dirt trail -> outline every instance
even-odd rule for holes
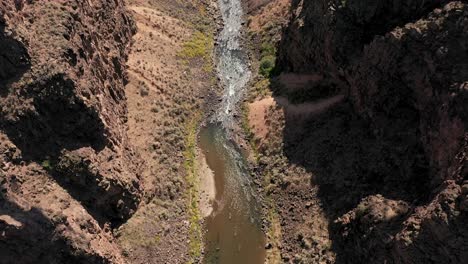
[[[253,129],[256,136],[262,139],[266,137],[269,131],[267,122],[268,118],[268,110],[273,107],[274,108],[279,106],[287,117],[293,117],[297,120],[322,113],[344,100],[344,95],[340,94],[332,97],[312,102],[307,102],[299,104],[293,104],[289,103],[288,99],[284,97],[274,97],[270,96],[261,100],[255,101],[249,104],[249,116],[248,116],[250,125]]]
[[[300,104],[293,104],[289,103],[288,99],[284,97],[277,97],[276,100],[280,106],[285,109],[287,115],[300,116],[302,115],[307,116],[315,115],[323,112],[327,110],[331,107],[342,101],[345,98],[344,95],[337,95],[326,99],[318,100],[314,102],[308,102]]]
[[[286,73],[282,73],[279,77],[280,82],[285,86],[285,88],[289,90],[289,91],[297,89],[305,88],[305,86],[309,83],[319,82],[319,81],[323,80],[323,76],[322,76],[318,74],[306,74]]]

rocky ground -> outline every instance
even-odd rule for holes
[[[188,214],[190,182],[186,181],[187,172],[185,168],[187,135],[194,128],[191,124],[200,122],[209,102],[210,93],[216,90],[216,80],[213,73],[212,51],[213,47],[214,21],[216,6],[210,1],[179,2],[175,1],[151,1],[135,0],[126,2],[134,16],[138,30],[133,39],[134,43],[128,60],[129,74],[129,82],[126,86],[128,108],[129,140],[143,159],[145,164],[142,179],[145,183],[145,205],[141,207],[131,219],[116,232],[119,242],[130,263],[187,263],[190,259],[189,251],[194,251],[190,226],[195,224]]]
[[[199,218],[193,218],[191,205],[193,182],[189,181],[186,164],[189,135],[193,135],[211,98],[209,91],[215,91],[216,81],[213,74],[212,52],[215,26],[216,6],[210,1],[89,1],[5,1],[0,1],[0,77],[0,181],[1,185],[0,214],[0,247],[1,263],[119,263],[187,263],[200,257]]]
[[[113,237],[111,230],[124,222],[136,211],[142,198],[141,161],[128,142],[126,118],[127,110],[123,88],[125,80],[125,62],[129,45],[136,28],[122,1],[104,2],[96,1],[90,2],[70,1],[66,4],[55,1],[34,2],[30,1],[0,1],[1,57],[0,110],[0,180],[2,189],[0,203],[1,226],[0,249],[3,263],[124,263],[120,250]]]
[[[412,1],[404,5],[382,1],[363,4],[358,1],[291,1],[291,19],[287,22],[278,19],[289,7],[280,8],[286,1],[277,0],[250,11],[249,26],[252,42],[253,65],[258,71],[245,106],[245,127],[257,159],[257,170],[262,179],[267,199],[266,218],[270,221],[269,244],[269,262],[274,263],[461,263],[467,262],[467,230],[462,223],[467,221],[465,188],[467,176],[466,108],[467,102],[465,64],[466,56],[466,43],[466,4],[458,1]]]

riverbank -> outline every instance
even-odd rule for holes
[[[244,101],[242,127],[246,136],[244,142],[249,147],[252,158],[251,165],[254,169],[256,182],[264,197],[264,226],[267,237],[266,247],[267,251],[266,263],[287,263],[291,262],[306,263],[333,263],[334,257],[328,230],[328,222],[323,212],[321,203],[317,196],[318,189],[310,184],[314,176],[289,160],[284,151],[285,141],[285,126],[287,121],[290,128],[294,126],[294,131],[287,132],[300,134],[306,117],[323,112],[332,107],[344,97],[339,96],[312,103],[301,103],[291,102],[277,92],[285,85],[296,85],[287,80],[308,82],[310,77],[295,76],[282,78],[271,78],[274,68],[277,53],[276,48],[281,39],[283,29],[289,21],[290,0],[275,0],[271,1],[246,1],[249,11],[247,27],[248,31],[251,63],[254,72],[248,93]],[[292,120],[297,125],[291,126]]]
[[[160,3],[134,0],[127,3],[134,12],[139,28],[129,60],[130,81],[127,87],[129,110],[130,139],[138,147],[137,151],[145,161],[145,174],[146,204],[123,226],[116,232],[125,254],[130,261],[147,261],[157,259],[157,263],[170,261],[172,263],[199,263],[204,256],[203,233],[204,219],[213,212],[217,193],[213,171],[206,162],[206,157],[196,145],[200,125],[208,123],[219,107],[222,89],[217,85],[215,62],[212,56],[216,45],[212,40],[219,41],[218,34],[224,29],[216,7],[216,1],[193,2],[196,4]],[[254,173],[252,180],[256,182],[255,198],[263,209],[262,229],[270,238],[279,236],[280,232],[277,212],[265,202],[261,176]],[[247,152],[249,143],[241,124],[243,120],[242,103],[234,103],[232,111],[227,111],[235,121],[230,130],[230,135],[240,148]],[[255,62],[246,32],[243,26],[240,43],[249,53],[246,63]],[[277,241],[266,242],[268,248],[271,243],[277,249]],[[252,172],[256,165],[251,162],[248,171]],[[269,249],[274,255],[278,256],[278,251]],[[174,139],[162,141],[157,138]],[[249,85],[255,82],[250,80]]]
[[[223,28],[218,32],[216,46],[216,64],[219,80],[223,88],[223,95],[219,107],[214,115],[214,122],[202,128],[200,133],[199,146],[206,158],[206,162],[214,173],[216,190],[213,211],[205,220],[205,263],[241,263],[263,264],[264,260],[264,236],[261,226],[261,213],[257,190],[253,187],[250,168],[246,164],[242,151],[236,144],[236,139],[241,137],[237,122],[240,112],[240,106],[245,94],[246,86],[250,80],[251,74],[248,56],[245,49],[244,16],[241,1],[219,1],[219,9],[223,19]]]
[[[115,232],[128,263],[198,263],[202,250],[201,217],[199,213],[198,195],[199,189],[194,166],[196,135],[204,115],[216,106],[217,85],[212,56],[214,47],[213,41],[216,30],[217,0],[189,1],[185,2],[165,1],[129,0],[126,4],[133,13],[138,27],[128,61],[129,79],[126,89],[128,108],[129,139],[136,148],[136,152],[144,161],[144,171],[142,175],[145,191],[144,202],[132,218]]]
[[[213,171],[208,165],[206,161],[206,157],[200,148],[197,148],[196,153],[197,158],[196,159],[196,169],[197,167],[200,183],[200,212],[202,217],[205,218],[212,214],[216,195],[215,176]]]

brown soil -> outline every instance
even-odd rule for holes
[[[309,103],[300,106],[288,104],[286,98],[274,99],[270,97],[249,104],[249,122],[251,130],[254,134],[255,147],[259,150],[259,165],[262,169],[263,185],[268,198],[271,202],[269,206],[270,215],[275,214],[277,218],[270,218],[269,239],[268,244],[273,245],[268,250],[268,263],[276,263],[302,260],[305,263],[320,263],[324,261],[333,261],[334,257],[328,232],[327,219],[322,209],[317,187],[311,187],[310,183],[313,179],[313,174],[289,162],[280,149],[282,145],[285,121],[293,119],[297,121],[297,133],[301,132],[299,125],[304,125],[306,119],[298,117],[298,110],[303,115],[311,114],[316,115],[334,105],[342,96],[320,103]]]
[[[250,30],[257,32],[263,31],[264,28],[268,27],[275,28],[277,23],[281,23],[289,17],[289,13],[288,15],[291,0],[247,0],[248,11],[250,15],[248,19],[249,21],[249,26]]]
[[[270,131],[269,126],[271,110],[272,109],[280,108],[284,115],[288,115],[288,118],[293,118],[297,121],[303,120],[312,116],[317,115],[326,111],[344,100],[344,95],[335,95],[337,96],[316,101],[317,102],[308,102],[300,104],[291,104],[287,98],[279,96],[280,97],[272,97],[270,96],[253,102],[248,105],[248,119],[250,127],[254,133],[256,138],[264,141],[267,137],[267,135]]]
[[[267,118],[268,111],[270,107],[276,107],[276,100],[272,97],[267,97],[267,98],[259,100],[249,104],[248,109],[248,118],[249,124],[254,133],[257,138],[265,139],[269,130],[266,122]]]
[[[128,142],[126,118],[127,107],[124,98],[125,62],[131,38],[135,31],[135,26],[121,1],[14,1],[0,1],[0,216],[0,263],[124,263],[124,259],[111,231],[131,217],[140,204],[143,187],[140,181],[141,161]]]
[[[188,124],[203,113],[204,99],[213,88],[213,73],[204,69],[205,63],[212,63],[201,58],[185,58],[179,55],[185,44],[191,40],[197,30],[193,25],[200,24],[214,24],[209,15],[210,9],[210,1],[198,1],[183,3],[168,1],[155,1],[131,0],[126,2],[134,14],[138,29],[128,61],[129,71],[129,82],[126,87],[128,109],[129,139],[145,162],[142,177],[145,184],[145,197],[146,205],[140,208],[132,218],[118,230],[117,234],[119,243],[123,248],[128,261],[132,263],[185,263],[189,261],[189,228],[187,192],[186,173],[184,166],[185,158],[184,154]],[[204,19],[200,12],[206,13]],[[207,33],[211,34],[209,27]]]

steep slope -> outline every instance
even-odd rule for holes
[[[127,0],[127,6],[132,12],[138,28],[128,62],[129,81],[125,88],[128,106],[128,135],[131,143],[144,161],[142,180],[145,189],[144,202],[134,215],[116,231],[116,235],[129,263],[187,263],[200,257],[202,240],[197,204],[191,202],[196,193],[198,187],[189,165],[191,161],[193,138],[204,113],[208,112],[212,100],[210,94],[214,92],[216,85],[212,62],[213,36],[215,27],[213,18],[217,13],[215,0],[174,1],[170,0]]]
[[[286,72],[307,73],[312,72],[321,76],[330,88],[343,88],[342,78],[346,67],[360,57],[364,46],[372,41],[375,36],[381,36],[398,26],[402,26],[409,22],[412,22],[426,15],[436,7],[439,7],[450,1],[428,1],[422,0],[400,1],[361,1],[357,0],[343,1],[330,0],[308,1],[297,0],[292,2],[292,18],[285,32],[278,55],[279,67]]]
[[[353,105],[359,114],[369,121],[377,140],[386,144],[386,150],[396,156],[393,162],[398,162],[402,179],[416,179],[414,184],[418,184],[428,192],[417,197],[418,201],[408,201],[419,205],[409,212],[401,226],[390,223],[381,223],[382,219],[373,212],[367,212],[362,216],[354,216],[343,221],[349,226],[349,221],[356,223],[360,217],[369,217],[373,222],[368,229],[375,229],[363,242],[363,251],[352,252],[362,258],[371,252],[382,251],[374,261],[382,261],[389,258],[390,253],[372,240],[383,241],[387,240],[377,231],[392,228],[401,229],[388,244],[392,245],[391,256],[406,262],[439,262],[464,263],[468,258],[467,251],[468,229],[462,225],[466,218],[466,193],[461,191],[463,182],[468,177],[466,169],[467,161],[468,91],[465,87],[468,83],[467,52],[468,36],[467,32],[468,6],[459,2],[452,2],[416,22],[394,30],[384,37],[375,40],[365,48],[362,59],[351,71],[348,77]],[[444,233],[442,238],[440,232]]]
[[[259,77],[252,90],[253,99],[248,106],[252,143],[259,153],[259,170],[265,177],[266,190],[278,215],[276,236],[272,238],[272,252],[276,248],[284,262],[317,263],[324,261],[335,263],[463,263],[467,261],[466,203],[467,165],[467,82],[467,5],[462,1],[291,1],[291,21],[285,28],[278,47],[276,68],[271,73],[280,73],[279,77]],[[333,104],[316,111],[310,110],[332,100]],[[278,31],[265,27],[262,34]]]
[[[0,2],[1,17],[0,110],[1,149],[0,153],[2,194],[1,199],[1,226],[5,231],[0,239],[2,256],[8,256],[5,263],[64,263],[121,263],[120,249],[112,242],[110,227],[118,226],[133,214],[140,202],[142,188],[140,184],[140,160],[133,152],[126,135],[126,120],[127,108],[123,88],[125,80],[125,62],[127,55],[127,48],[135,31],[135,25],[125,9],[122,1],[5,1]]]

